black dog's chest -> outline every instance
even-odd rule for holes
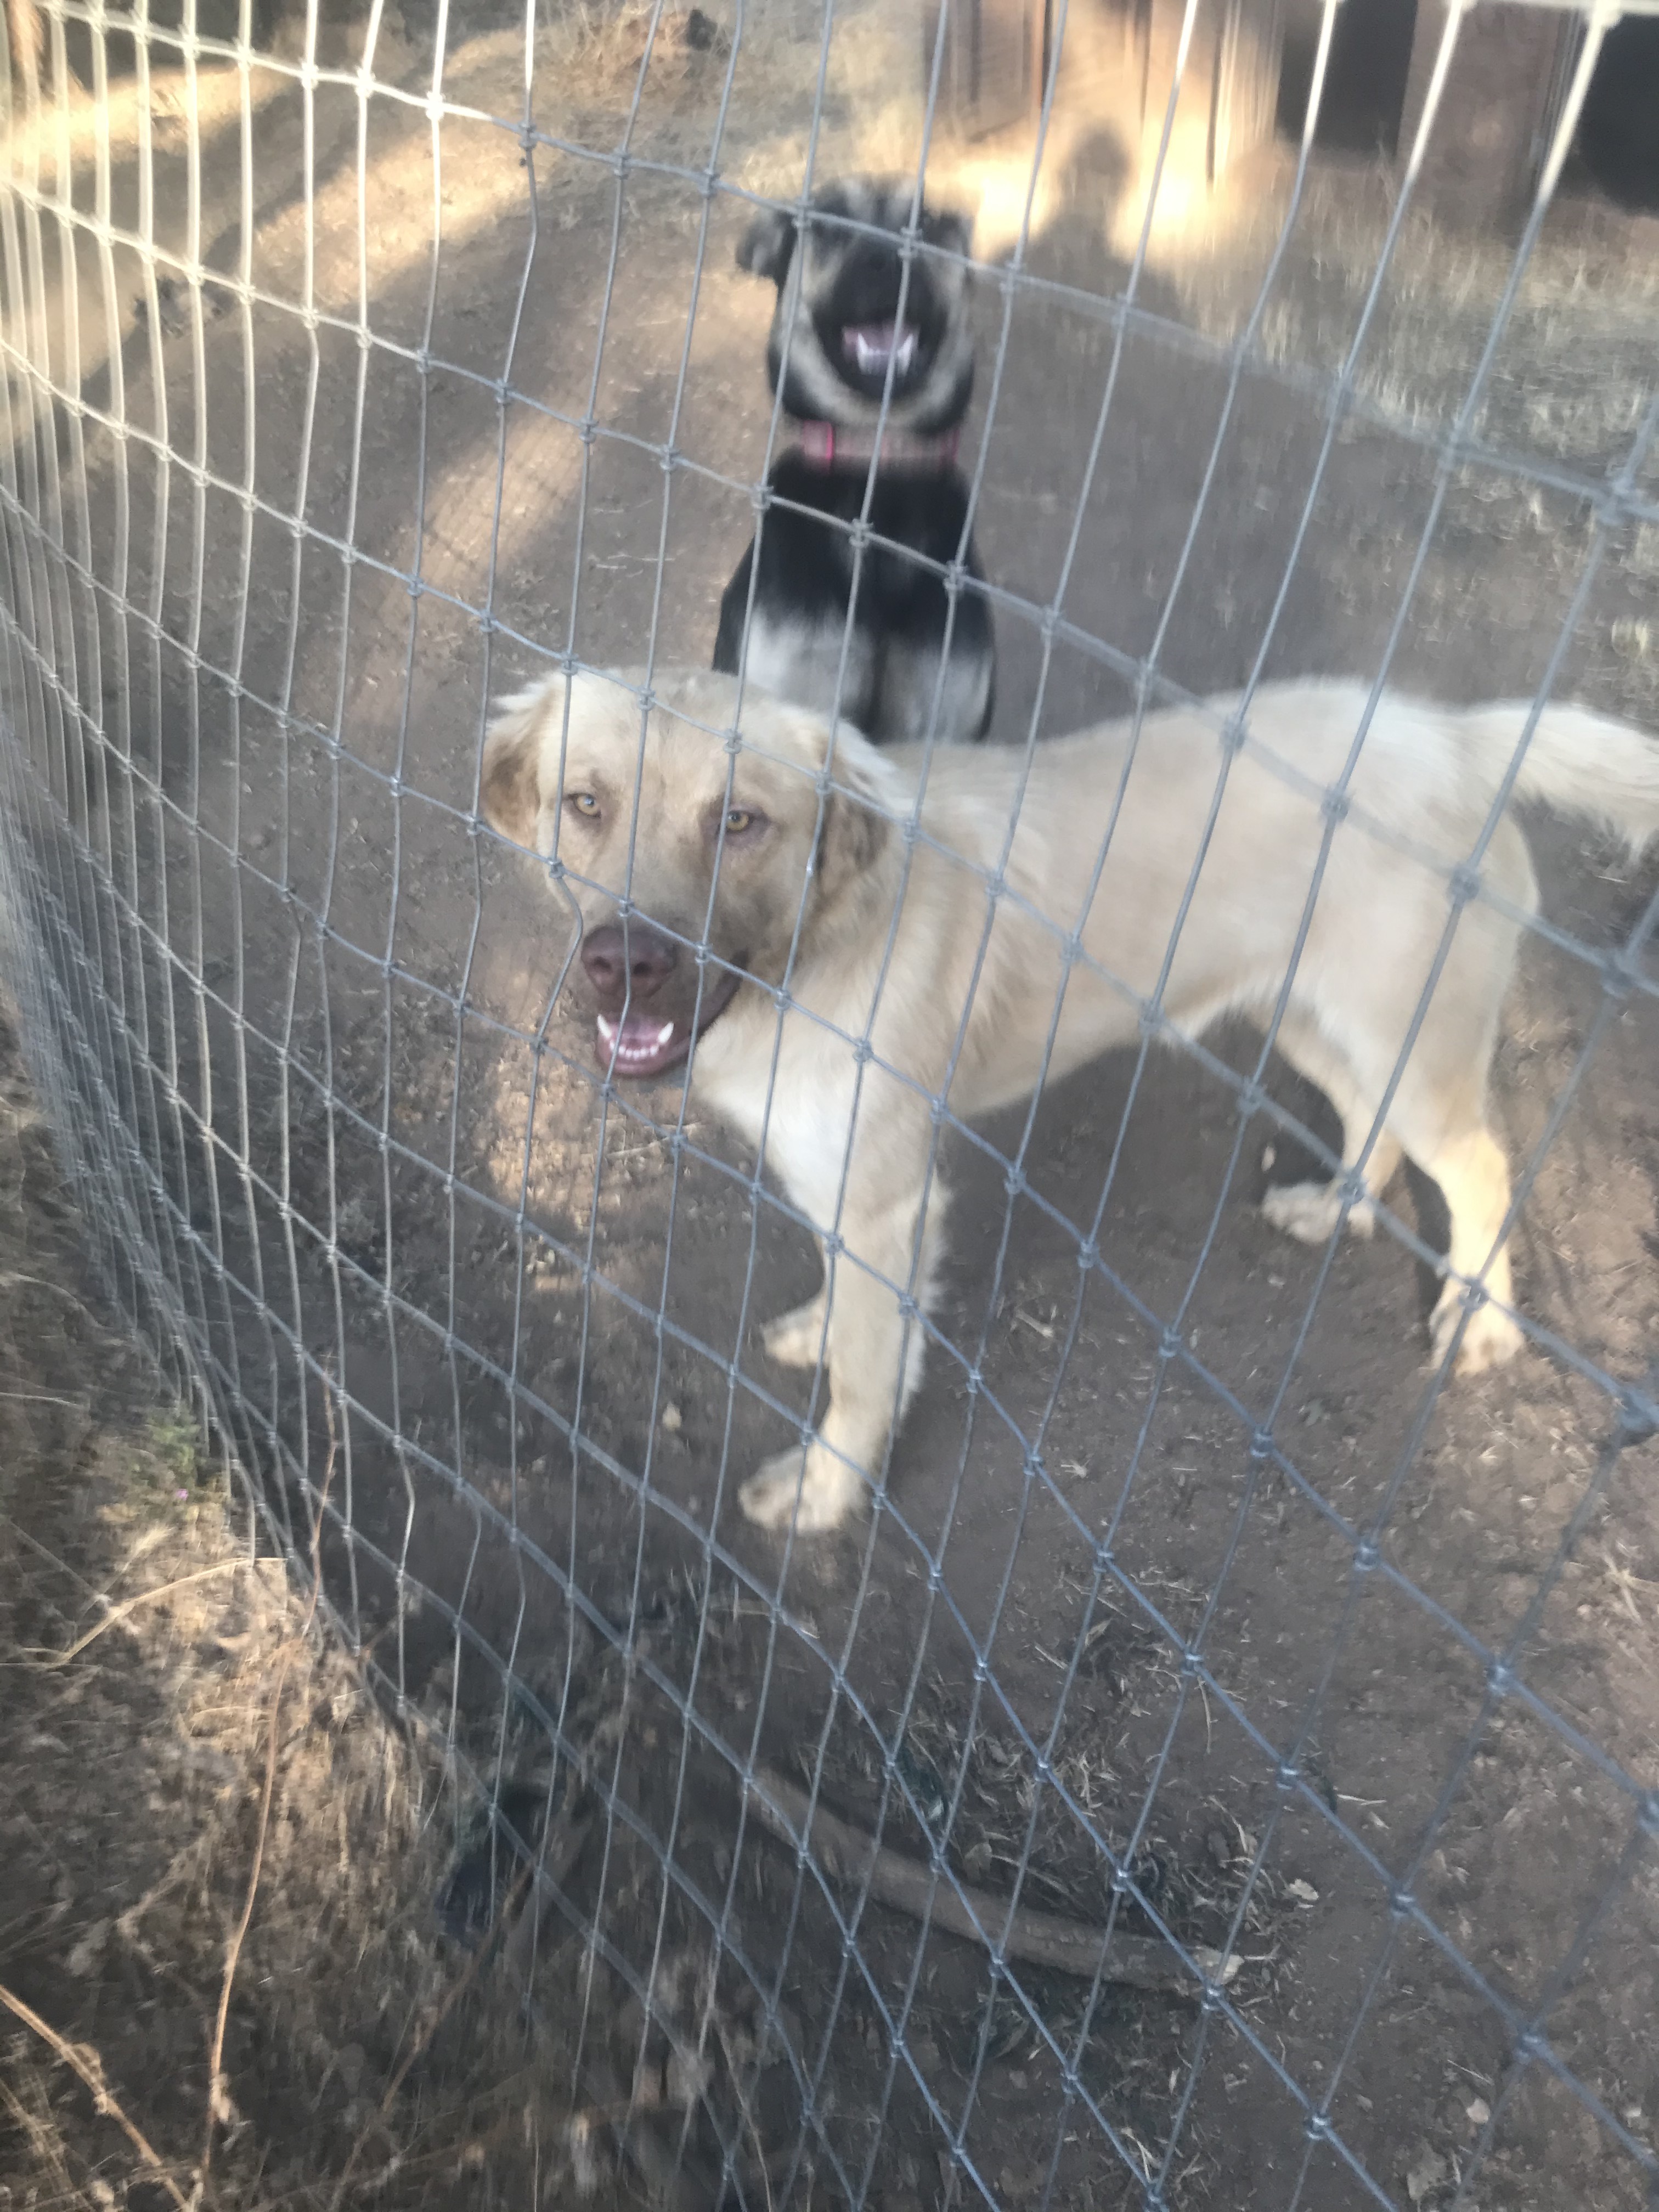
[[[948,739],[973,741],[985,735],[993,704],[994,653],[988,607],[982,594],[969,587],[952,597],[944,571],[957,561],[975,583],[983,577],[969,531],[969,486],[955,467],[879,471],[865,513],[867,468],[822,469],[790,453],[777,464],[768,483],[775,496],[723,599],[714,666],[736,672],[748,623],[750,672],[763,687],[825,712],[833,707],[879,744],[937,732]]]
[[[791,597],[805,601],[836,582],[843,609],[857,567],[860,599],[877,597],[891,621],[908,607],[916,612],[945,598],[944,580],[936,569],[961,557],[970,575],[980,575],[975,547],[966,535],[969,489],[954,467],[919,472],[884,471],[878,475],[865,518],[866,475],[861,467],[817,471],[791,456],[780,464],[770,483],[777,499],[767,522],[766,565],[778,564],[778,582]],[[861,563],[855,562],[855,531],[864,517],[868,533]]]

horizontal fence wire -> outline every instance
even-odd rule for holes
[[[1659,1527],[1651,1495],[1656,890],[1639,762],[1565,701],[1659,737],[1650,223],[1596,189],[1642,140],[1619,100],[1659,99],[1659,9],[1178,1],[480,7],[10,0],[0,104],[0,743],[4,937],[27,1051],[111,1300],[231,1451],[270,1541],[483,1812],[437,1914],[514,1912],[532,2032],[653,2200],[714,2204],[1504,2206],[1659,2202],[1654,2057]],[[902,464],[909,360],[957,319],[978,368],[961,451]],[[1510,1179],[1474,1252],[1448,1118],[1495,1049],[1493,1129]],[[688,1068],[629,1080],[659,975],[690,975]],[[792,398],[853,392],[851,459],[805,471]],[[775,217],[790,243],[768,362],[770,288],[732,266],[739,238]],[[1279,966],[1194,982],[1194,945],[1243,946],[1271,909]],[[1470,945],[1521,948],[1499,1040],[1470,988]],[[983,754],[952,723],[988,622],[998,661]],[[1571,789],[1591,830],[1516,831],[1511,802]],[[860,732],[909,671],[908,744],[875,753]],[[883,894],[828,954],[836,866]],[[1401,696],[1510,708],[1498,757],[1460,720]],[[1334,1097],[1390,960],[1392,1029]],[[1170,926],[1146,959],[1123,883],[1153,883]],[[811,283],[891,270],[835,323]],[[922,593],[936,594],[943,650],[911,653]],[[756,824],[793,858],[746,877]],[[1509,1323],[1515,1361],[1459,1373]]]

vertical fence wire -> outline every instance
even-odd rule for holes
[[[1489,313],[1437,406],[1404,404],[1375,369],[1413,258],[1466,248],[1425,226],[1432,161],[1480,98],[1491,10],[1453,0],[1418,27],[1422,92],[1334,343],[1279,340],[1328,195],[1322,131],[1346,19],[1322,0],[1259,271],[1225,332],[1184,308],[1166,234],[1250,4],[1047,10],[1030,130],[977,144],[951,113],[953,40],[979,34],[991,0],[919,11],[891,220],[824,201],[848,141],[860,44],[892,34],[884,11],[741,0],[612,9],[296,9],[278,35],[248,0],[46,0],[41,69],[0,73],[0,902],[27,1047],[101,1275],[173,1387],[193,1395],[234,1455],[274,1547],[305,1573],[315,1552],[335,1625],[484,1806],[490,1864],[536,1867],[528,1984],[574,2098],[600,2108],[647,2187],[712,2204],[1500,2204],[1559,2090],[1589,2119],[1594,2147],[1554,2200],[1635,2205],[1659,2193],[1627,1989],[1600,2041],[1573,2008],[1620,1953],[1649,1956],[1659,1796],[1648,1715],[1608,1650],[1599,1705],[1540,1662],[1592,1540],[1651,1645],[1652,1580],[1613,1563],[1652,1556],[1633,1474],[1659,1417],[1631,1331],[1523,1269],[1516,1454],[1570,1501],[1534,1534],[1521,1602],[1444,1580],[1407,1525],[1431,1464],[1464,1519],[1510,1516],[1474,1483],[1480,1417],[1460,1412],[1455,1365],[1498,1249],[1453,1270],[1456,1310],[1393,1364],[1345,1462],[1309,1447],[1364,1301],[1344,1232],[1437,1272],[1452,1262],[1365,1180],[1456,947],[1495,915],[1597,1002],[1556,1055],[1500,1243],[1561,1199],[1544,1171],[1654,1019],[1658,895],[1626,875],[1599,921],[1538,920],[1487,866],[1551,701],[1580,688],[1628,706],[1593,643],[1616,621],[1620,561],[1659,538],[1658,399],[1638,379],[1594,465],[1519,443],[1498,407],[1605,42],[1654,9],[1601,4],[1527,12],[1576,30]],[[875,528],[874,453],[836,554],[866,610],[895,550],[944,583],[946,653],[975,592],[994,611],[1010,810],[981,862],[940,844],[960,758],[942,659],[896,784],[891,915],[864,949],[875,980],[861,1030],[801,997],[817,877],[795,898],[780,981],[756,978],[715,942],[744,755],[767,749],[754,653],[761,562],[789,517],[772,480],[792,432],[783,404],[804,325],[782,331],[769,410],[754,317],[721,288],[736,228],[768,208],[807,241],[900,257],[895,331],[933,270],[968,264],[991,301],[955,549],[942,559]],[[556,807],[540,886],[513,904],[514,857],[484,819],[483,743],[503,696],[554,678],[541,773],[562,791],[585,715],[621,713],[631,768],[620,914],[650,919],[655,730],[665,702],[724,750],[693,1030],[732,981],[770,994],[776,1033],[756,1078],[755,1145],[722,1137],[691,1081],[635,1095],[567,1012],[583,870]],[[1504,650],[1517,743],[1454,853],[1374,817],[1374,728],[1409,668],[1431,690],[1445,618],[1425,608],[1474,483],[1530,502],[1559,571]],[[1398,1055],[1368,1125],[1336,1145],[1286,1103],[1272,1060],[1297,1018],[1320,902],[1358,835],[1391,841],[1445,904]],[[1172,994],[1187,928],[1241,775],[1269,776],[1323,811],[1283,975],[1242,1057],[1184,1029]],[[1441,1868],[1483,1776],[1526,1733],[1595,1797],[1601,1878],[1564,1860],[1484,1955]],[[1328,782],[1276,752],[1271,673],[1327,665],[1299,608],[1372,440],[1399,558],[1344,635],[1361,659],[1343,758]],[[902,1380],[849,1538],[744,1518],[758,1438],[806,1493],[836,1449],[820,1437],[842,1312],[871,1287],[894,1302]],[[1176,707],[1215,738],[1215,779],[1172,877],[1175,927],[1145,988],[1084,941]],[[1008,879],[1058,726],[1127,708],[1105,828],[1077,912],[1038,912]],[[953,1108],[985,1020],[994,945],[1012,912],[1055,951],[1035,1085],[988,1127]],[[1332,1204],[1280,1328],[1230,1271],[1255,1141],[1300,1146]],[[928,1083],[890,1058],[913,887],[948,857],[966,884],[964,1003],[946,1008],[950,1043]],[[1219,608],[1238,454],[1273,409],[1295,418],[1288,527],[1246,582],[1256,616],[1222,653],[1197,646],[1207,594]],[[825,1110],[834,1203],[815,1213],[764,1170],[789,1095],[786,1033],[850,1054],[849,1111]],[[1067,993],[1106,988],[1131,1007],[1091,1162],[1058,1200]],[[1091,197],[1071,69],[1161,71],[1115,232]],[[927,1168],[914,1218],[878,1265],[843,1210],[884,1109],[927,1108]],[[1145,1264],[1147,1120],[1223,1097],[1167,1265]],[[1371,1800],[1329,1779],[1358,1741],[1353,1669],[1374,1650],[1420,1673],[1380,1737],[1412,1780]],[[1159,540],[1149,520],[1145,621],[1099,590],[1102,512],[1152,500],[1133,441],[1162,379],[1176,408],[1148,422]],[[825,1299],[807,1389],[793,1395],[751,1342],[807,1245],[822,1256]],[[930,240],[948,179],[1006,173],[1012,241],[994,263]],[[726,694],[699,689],[712,605],[751,526],[745,653]],[[929,1209],[977,1194],[980,1279],[939,1293]],[[1213,1495],[1192,1522],[1150,1547],[1173,1423]],[[1020,408],[1048,388],[1069,443],[1066,481],[1027,482]],[[811,843],[860,795],[857,740],[830,735]],[[1485,2085],[1454,2141],[1432,2086],[1455,2021],[1455,2069]],[[1291,1514],[1307,1587],[1275,1601],[1258,1559]],[[1289,1654],[1278,1698],[1251,1676],[1239,1609]],[[1352,1920],[1321,1954],[1298,1852]],[[833,641],[832,719],[854,704],[862,639]],[[1404,1974],[1435,2017],[1415,2045],[1395,2022]],[[549,1838],[584,1804],[592,1833],[555,1868]],[[1006,1346],[1018,1328],[1044,1348],[1023,1375]],[[1046,541],[1014,519],[1033,500],[1055,519]],[[899,400],[890,353],[872,443]],[[1064,235],[1095,222],[1085,279]]]

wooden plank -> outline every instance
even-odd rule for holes
[[[1228,169],[1273,137],[1284,45],[1284,0],[1224,0],[1218,24],[1207,166],[1211,181],[1222,178]]]
[[[1034,116],[1041,104],[1048,0],[933,0],[923,10],[924,67],[931,72],[942,16],[945,50],[939,70],[939,117],[966,137],[980,137]]]

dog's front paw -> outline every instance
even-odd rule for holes
[[[1524,1334],[1507,1312],[1490,1301],[1471,1313],[1458,1346],[1454,1372],[1460,1377],[1470,1377],[1509,1363],[1522,1347]],[[1462,1285],[1449,1283],[1436,1306],[1431,1322],[1433,1364],[1437,1365],[1445,1356],[1462,1312]]]
[[[823,1533],[837,1528],[852,1516],[862,1487],[857,1471],[817,1441],[804,1454],[797,1445],[765,1461],[758,1473],[741,1486],[738,1500],[745,1516],[761,1527],[782,1530],[793,1525],[799,1533]]]
[[[778,1364],[815,1370],[823,1354],[825,1343],[826,1293],[822,1290],[813,1299],[772,1321],[763,1328],[762,1341],[766,1356]]]
[[[1306,1182],[1271,1187],[1261,1198],[1261,1212],[1270,1224],[1297,1240],[1316,1247],[1326,1243],[1337,1229],[1340,1217],[1340,1194],[1337,1183]],[[1363,1237],[1371,1237],[1375,1225],[1374,1212],[1369,1202],[1361,1200],[1350,1210],[1346,1221],[1350,1232]]]

